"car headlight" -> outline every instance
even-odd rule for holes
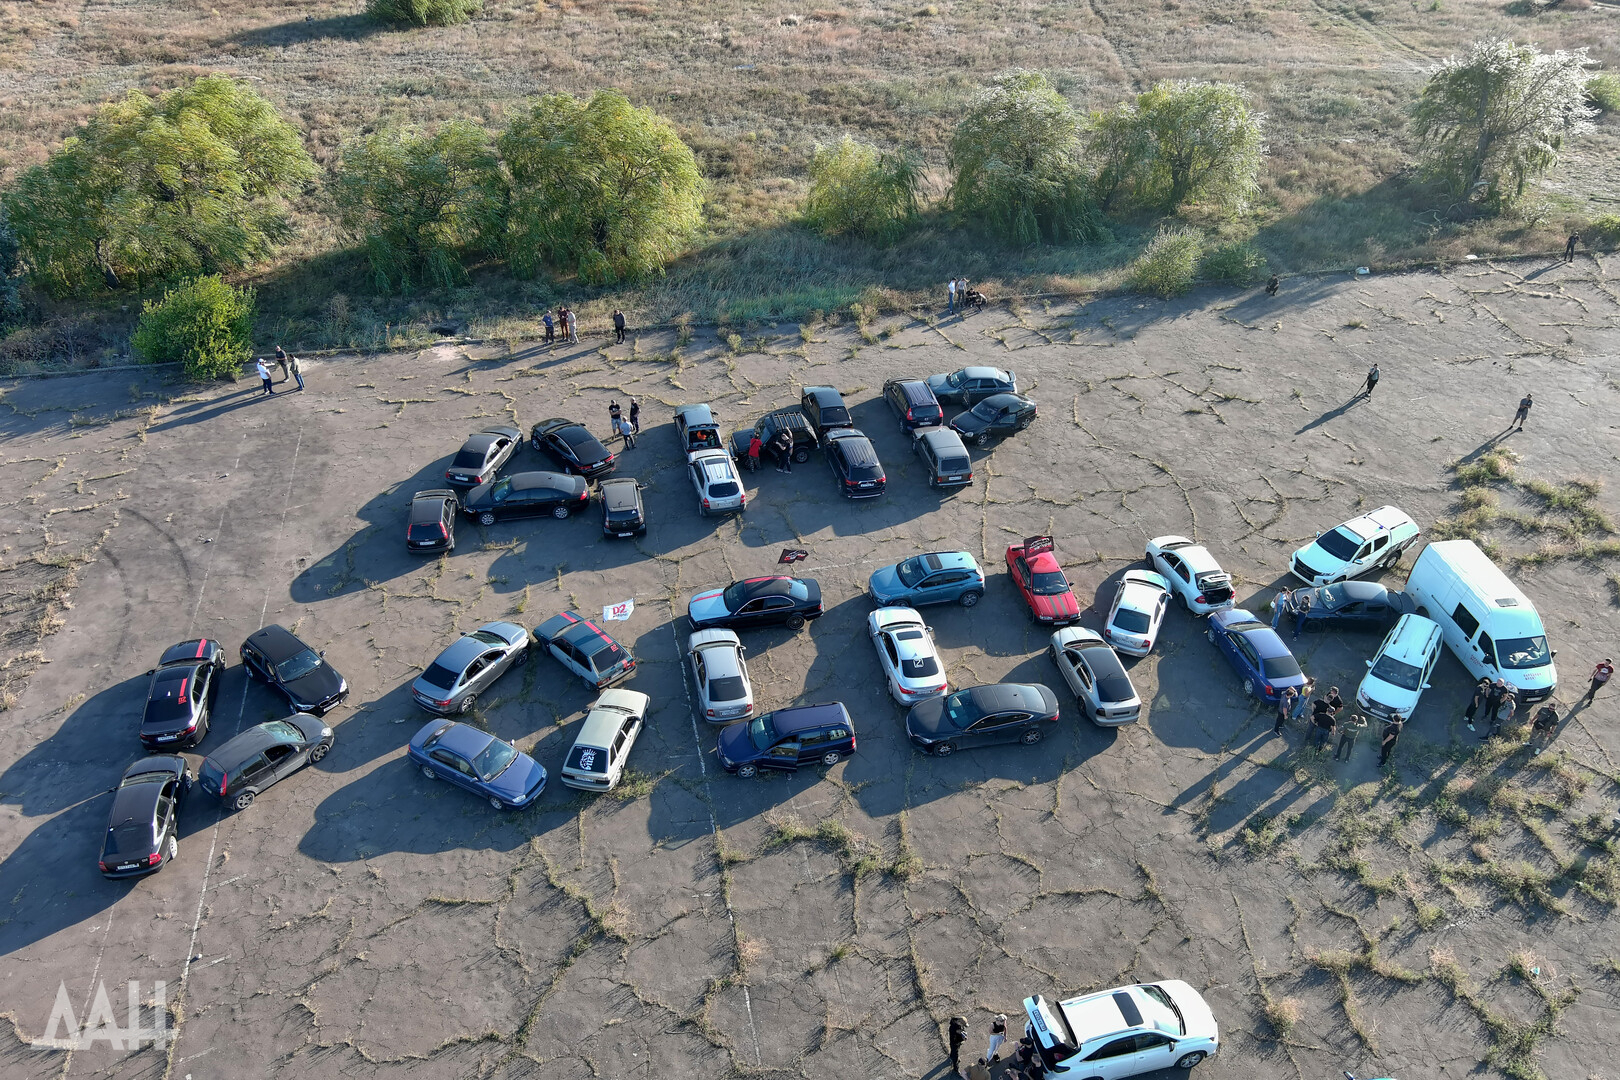
[[[322,738],[331,737],[333,734],[333,730],[329,727],[323,727],[322,732]]]

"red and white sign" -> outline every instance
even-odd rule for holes
[[[634,610],[634,599],[603,607],[603,621],[625,621],[630,618]]]

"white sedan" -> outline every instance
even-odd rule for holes
[[[691,482],[698,497],[700,513],[705,516],[713,513],[740,512],[746,510],[747,498],[733,462],[725,450],[713,449],[696,451],[690,455],[687,466]]]
[[[1183,536],[1167,535],[1154,538],[1146,544],[1146,559],[1150,566],[1164,578],[1189,612],[1197,616],[1235,606],[1235,595],[1230,574],[1226,573],[1206,548]]]
[[[882,607],[869,614],[868,627],[891,694],[897,703],[907,706],[947,693],[948,686],[930,629],[912,607]]]
[[[1049,1072],[1062,1072],[1089,1080],[1113,1080],[1172,1068],[1190,1069],[1218,1052],[1218,1026],[1204,998],[1189,984],[1180,980],[1164,981],[1120,987],[1057,1002],[1036,995],[1023,1001],[1028,1019],[1026,1029]]]
[[[1049,654],[1090,719],[1100,726],[1117,726],[1139,720],[1141,712],[1141,701],[1115,651],[1095,631],[1082,627],[1073,626],[1060,629],[1051,636]]]
[[[1121,578],[1103,632],[1104,638],[1117,650],[1135,656],[1146,656],[1152,649],[1169,602],[1170,588],[1164,577],[1151,571],[1129,570]]]
[[[1290,563],[1291,574],[1308,584],[1317,587],[1354,578],[1398,563],[1404,551],[1416,541],[1420,531],[1415,522],[1403,511],[1392,505],[1385,505],[1318,535],[1312,543],[1296,551]]]
[[[754,708],[751,684],[743,655],[743,647],[736,633],[723,629],[709,629],[695,632],[689,637],[688,652],[698,696],[698,709],[704,719],[717,723],[727,723],[752,717]]]

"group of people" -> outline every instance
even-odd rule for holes
[[[280,367],[282,375],[281,382],[286,382],[290,377],[296,381],[296,388],[299,392],[305,389],[300,362],[296,356],[289,356],[281,345],[275,347],[274,362]],[[261,396],[274,396],[275,392],[271,373],[264,357],[258,357],[256,361],[256,373],[262,384]]]
[[[1303,713],[1308,701],[1311,711],[1311,722],[1306,744],[1309,749],[1335,743],[1334,760],[1348,762],[1362,733],[1371,726],[1371,720],[1357,711],[1344,716],[1346,706],[1338,687],[1331,687],[1325,695],[1311,699],[1316,681],[1308,676],[1304,688],[1286,687],[1279,693],[1273,735],[1281,735],[1285,723]],[[1386,719],[1380,738],[1379,768],[1385,766],[1404,728],[1406,717],[1397,713]]]
[[[793,449],[792,435],[786,430],[780,430],[766,443],[757,430],[751,437],[747,454],[747,466],[752,471],[757,471],[761,463],[762,454],[768,449],[776,463],[777,472],[792,473]]]
[[[1047,1069],[1026,1026],[1026,1034],[1019,1041],[1007,1068],[1003,1074],[1004,1080],[1045,1080]],[[1001,1048],[1007,1043],[1007,1014],[997,1013],[992,1021],[986,1054],[968,1066],[965,1075],[968,1080],[990,1080],[990,1067],[999,1060]],[[948,1043],[952,1068],[958,1075],[962,1074],[960,1051],[966,1040],[968,1023],[965,1017],[959,1015],[951,1017],[948,1030]]]
[[[611,400],[609,406],[610,424],[613,436],[621,438],[626,449],[634,448],[639,431],[640,404],[631,398],[627,417],[622,407],[616,400]]]
[[[577,313],[572,309],[565,305],[557,307],[555,314],[549,310],[543,312],[542,319],[544,331],[544,344],[555,344],[558,340],[558,330],[561,329],[561,342],[565,344],[578,344]],[[616,343],[622,344],[626,341],[627,327],[626,315],[617,307],[612,314],[612,319]]]
[[[982,306],[983,302],[982,294],[970,289],[966,277],[948,279],[946,288],[948,303],[948,314],[964,309],[968,306],[970,302]]]

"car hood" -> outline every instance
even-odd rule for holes
[[[520,801],[537,782],[543,782],[546,776],[544,768],[526,754],[520,753],[498,777],[486,783],[486,787],[494,794],[508,801]]]
[[[950,420],[949,426],[960,433],[968,435],[978,434],[989,428],[990,423],[969,410],[958,414]]]
[[[890,599],[905,595],[910,591],[901,583],[896,566],[886,566],[872,573],[869,579],[869,589],[881,599]]]
[[[1078,601],[1071,590],[1060,594],[1046,595],[1026,594],[1033,612],[1039,618],[1062,620],[1077,618],[1079,613]]]
[[[945,694],[919,703],[911,708],[907,715],[906,726],[908,734],[928,739],[936,738],[946,734],[956,734],[958,730],[945,719]]]
[[[759,752],[755,746],[749,732],[750,723],[744,722],[731,725],[722,729],[717,740],[717,748],[721,756],[727,760],[734,763],[751,760],[759,756]]]
[[[1347,565],[1345,561],[1334,557],[1321,548],[1317,542],[1312,543],[1296,551],[1293,558],[1299,569],[1309,574],[1313,579],[1330,576],[1338,573]]]
[[[928,376],[926,382],[929,388],[937,398],[954,394],[956,390],[949,383],[947,374],[942,373]]]
[[[314,706],[341,692],[345,686],[342,676],[332,667],[323,661],[320,665],[304,676],[284,684],[286,693],[298,704]]]
[[[1169,980],[1156,984],[1170,996],[1180,1011],[1186,1027],[1186,1038],[1201,1038],[1216,1039],[1218,1035],[1218,1025],[1206,1001],[1191,985],[1181,980]]]
[[[689,603],[688,610],[689,618],[695,623],[728,617],[730,613],[724,602],[724,589],[714,589],[701,592],[693,596]]]

